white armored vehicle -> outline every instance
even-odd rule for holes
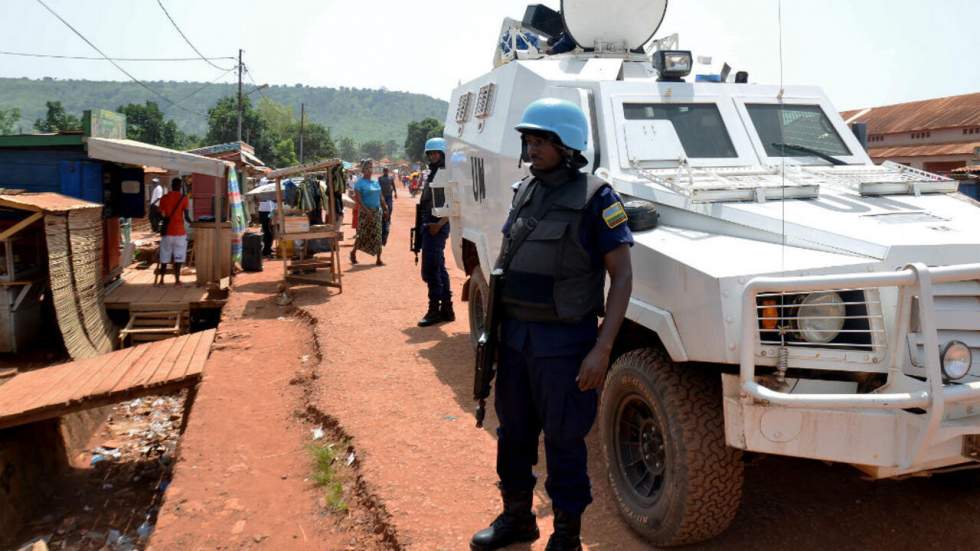
[[[621,512],[630,525],[656,545],[677,545],[711,538],[725,529],[736,514],[742,483],[741,450],[851,464],[875,479],[977,467],[980,450],[980,207],[957,191],[957,182],[892,163],[876,166],[820,88],[748,84],[746,74],[689,75],[696,58],[676,48],[676,37],[651,41],[666,11],[666,0],[564,0],[561,16],[532,5],[523,22],[505,21],[493,71],[454,90],[446,123],[447,167],[433,184],[446,190],[438,214],[451,217],[454,258],[469,276],[465,292],[473,333],[478,335],[486,300],[486,280],[501,245],[501,228],[512,201],[512,184],[528,174],[520,164],[521,142],[514,128],[528,103],[544,96],[577,103],[590,118],[589,170],[609,182],[625,201],[652,202],[660,216],[657,227],[635,232],[633,294],[613,365],[603,391],[598,423],[609,476]],[[543,36],[564,31],[578,45],[572,52],[546,55]]]

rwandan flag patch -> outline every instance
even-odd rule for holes
[[[607,226],[611,229],[615,228],[624,223],[627,222],[628,218],[622,203],[617,201],[617,202],[604,209],[602,213],[603,218]]]

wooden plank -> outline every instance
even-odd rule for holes
[[[210,354],[216,333],[216,329],[211,329],[206,331],[202,332],[202,336],[197,348],[194,352],[183,375],[185,377],[200,375],[203,371],[207,360]]]
[[[129,373],[133,370],[138,368],[141,362],[150,351],[150,347],[141,347],[135,347],[136,352],[130,356],[126,362],[122,362],[110,370],[105,370],[106,374],[98,384],[76,397],[76,400],[81,400],[91,396],[97,396],[111,392],[119,382]]]
[[[152,381],[157,378],[160,372],[168,372],[174,363],[179,357],[188,340],[188,336],[184,335],[175,339],[167,339],[174,341],[173,345],[164,357],[155,370],[141,374],[141,379],[136,382],[140,385],[146,386]]]
[[[167,370],[160,370],[151,381],[146,384],[150,385],[163,383],[176,373],[182,374],[186,369],[186,364],[189,364],[195,349],[201,339],[201,332],[186,335],[180,338],[186,338],[185,343],[180,353],[169,366]]]
[[[54,384],[38,384],[35,378],[24,374],[20,381],[14,380],[9,384],[22,383],[28,385],[28,394],[19,396],[16,403],[11,405],[18,409],[27,409],[40,402],[56,400],[60,397],[63,401],[67,396],[67,389],[71,388],[74,382],[90,376],[97,363],[94,358],[90,358],[80,363],[57,366],[63,373],[59,374],[58,381]],[[4,404],[5,409],[12,404]]]
[[[0,417],[0,430],[26,424],[59,417],[72,413],[119,403],[146,396],[171,393],[184,388],[196,386],[200,378],[200,374],[154,387],[136,387],[104,397],[91,399],[78,403],[51,405],[37,410]]]
[[[76,401],[91,393],[96,388],[106,379],[109,378],[114,370],[121,367],[130,365],[132,361],[143,354],[146,350],[139,347],[128,348],[123,350],[127,352],[125,355],[119,354],[110,354],[104,357],[110,361],[105,364],[92,369],[92,376],[80,384],[74,386],[69,397],[69,401]],[[114,356],[119,356],[119,360],[115,360]]]
[[[147,374],[156,370],[169,352],[172,347],[178,342],[178,337],[144,345],[150,347],[150,353],[141,364],[140,369],[127,374],[117,385],[121,388],[130,387],[137,387],[142,385],[142,381],[147,378]]]
[[[281,240],[299,240],[322,239],[332,239],[337,237],[337,231],[311,232],[296,232],[285,234],[280,237]]]
[[[43,218],[44,214],[40,212],[36,212],[0,233],[0,241],[8,239],[12,236],[36,222],[42,218]]]

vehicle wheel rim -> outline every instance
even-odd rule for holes
[[[623,399],[617,411],[615,427],[617,462],[622,478],[637,498],[647,504],[657,501],[664,486],[666,475],[666,449],[662,426],[650,405],[638,394]]]
[[[483,291],[477,287],[473,292],[473,296],[469,300],[474,301],[474,319],[472,320],[473,330],[473,334],[478,337],[484,331],[485,309]]]

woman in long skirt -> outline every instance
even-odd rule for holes
[[[382,251],[382,218],[387,216],[387,205],[381,199],[381,187],[379,183],[372,179],[373,171],[373,164],[370,159],[366,159],[361,162],[362,177],[354,186],[354,195],[358,210],[358,223],[354,246],[351,252],[350,259],[352,264],[357,264],[357,252],[361,251],[367,254],[376,256],[376,265],[385,265],[381,259]]]

